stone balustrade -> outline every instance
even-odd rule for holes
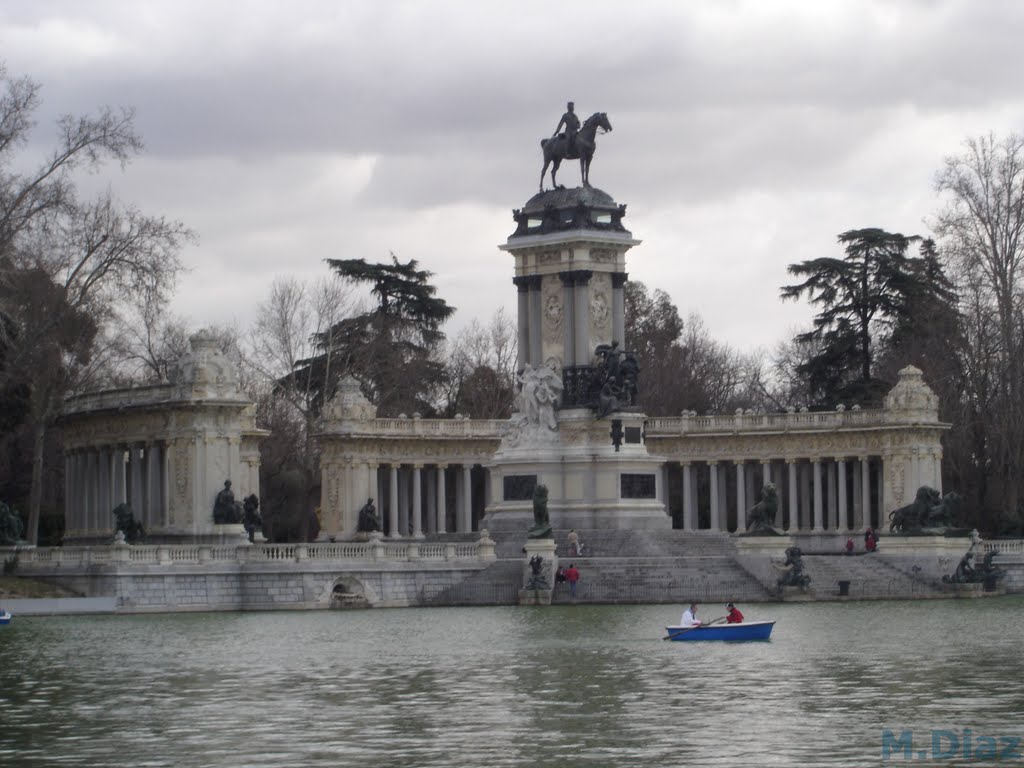
[[[28,573],[46,572],[53,575],[62,567],[104,566],[120,563],[135,565],[173,566],[223,562],[256,563],[289,563],[306,561],[341,562],[350,561],[417,562],[486,561],[495,559],[494,543],[483,530],[480,540],[469,542],[428,542],[401,540],[386,540],[377,536],[362,542],[325,542],[293,544],[187,545],[132,545],[117,543],[105,546],[76,546],[45,548],[0,547],[0,562],[16,557],[18,570]]]
[[[787,432],[814,430],[829,430],[847,428],[859,428],[882,425],[888,423],[885,411],[880,409],[814,412],[792,412],[768,414],[740,413],[733,415],[710,415],[706,416],[686,415],[675,417],[652,417],[647,420],[646,429],[648,437],[654,437],[708,433],[730,433]]]

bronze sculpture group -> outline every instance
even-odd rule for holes
[[[916,493],[914,501],[909,504],[892,511],[889,516],[890,524],[890,532],[901,533],[917,533],[942,530],[952,526],[959,515],[963,497],[954,492],[942,496],[939,491],[928,486],[921,486]]]
[[[785,550],[785,560],[780,568],[782,574],[777,581],[778,588],[795,587],[806,589],[811,581],[810,576],[804,573],[801,550],[797,547],[790,547]]]
[[[551,538],[552,532],[547,506],[548,498],[548,490],[546,486],[539,484],[534,488],[533,499],[533,507],[534,525],[529,530],[527,535],[529,539],[542,539]]]
[[[213,512],[214,524],[237,524],[242,522],[244,513],[242,504],[236,501],[234,493],[231,489],[232,484],[230,480],[225,480],[224,487],[218,494],[215,501]]]
[[[774,526],[778,509],[778,498],[776,486],[772,483],[767,483],[762,487],[762,499],[748,511],[746,523],[747,531],[752,534],[779,534]]]

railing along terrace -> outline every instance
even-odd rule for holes
[[[334,542],[291,544],[264,543],[233,545],[130,545],[122,543],[107,545],[41,548],[27,547],[0,547],[0,562],[17,557],[18,568],[37,570],[64,567],[80,567],[120,563],[166,566],[215,562],[275,563],[298,562],[308,560],[342,562],[346,561],[437,562],[493,559],[493,542],[483,536],[478,542],[422,542],[406,540],[391,541],[381,538],[363,542]]]
[[[699,433],[728,433],[737,432],[822,430],[849,427],[877,426],[886,423],[886,413],[882,410],[852,410],[844,411],[804,412],[793,412],[769,414],[747,413],[728,415],[713,415],[701,416],[686,414],[676,417],[652,417],[647,420],[646,431],[648,437],[652,437]]]
[[[349,429],[347,424],[338,431],[389,437],[472,437],[499,440],[502,429],[508,425],[508,420],[479,420],[466,418],[444,419],[423,419],[415,417],[398,417],[376,418],[361,422],[355,422],[357,429]],[[328,425],[327,433],[337,430]]]
[[[182,400],[181,388],[174,384],[157,384],[143,386],[115,389],[72,396],[65,400],[65,412],[76,413],[123,408],[129,406],[134,407]]]

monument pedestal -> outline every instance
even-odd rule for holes
[[[555,540],[550,539],[528,539],[524,548],[523,582],[523,588],[519,591],[518,600],[519,605],[551,605],[554,578],[558,561]],[[535,576],[529,561],[538,556],[542,559],[540,572]]]
[[[537,484],[548,488],[548,514],[553,529],[631,529],[666,530],[671,528],[671,519],[665,510],[661,460],[650,456],[643,442],[643,425],[646,418],[643,413],[615,413],[599,420],[590,409],[572,409],[558,412],[558,429],[552,430],[539,425],[512,427],[490,464],[495,500],[489,505],[482,525],[492,531],[528,530],[533,523],[532,494]],[[616,448],[611,435],[615,428],[623,438]]]

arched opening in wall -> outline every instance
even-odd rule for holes
[[[366,596],[364,587],[360,580],[351,576],[344,576],[336,579],[331,589],[330,608],[346,609],[369,608],[371,604]]]

